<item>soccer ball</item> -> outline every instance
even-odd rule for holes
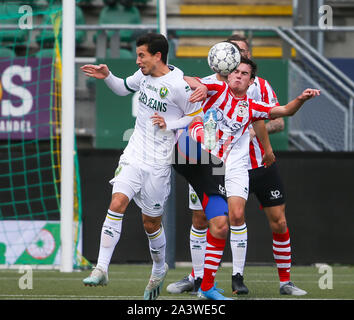
[[[209,50],[208,57],[208,62],[209,66],[213,71],[222,75],[222,76],[226,76],[236,69],[240,65],[241,56],[239,51],[236,46],[231,43],[227,42],[221,42],[216,44]]]

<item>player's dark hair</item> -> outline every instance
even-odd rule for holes
[[[252,60],[245,57],[241,57],[241,61],[240,63],[248,64],[251,68],[251,79],[254,79],[256,77],[257,69],[257,64]]]
[[[147,45],[147,49],[150,54],[154,55],[158,52],[162,53],[161,54],[161,59],[165,64],[167,63],[167,59],[169,47],[167,39],[161,34],[152,33],[148,33],[139,37],[136,41],[136,46],[138,47],[143,45]]]
[[[240,53],[241,51],[241,50],[239,46],[235,43],[228,40],[226,40],[222,42],[226,42],[231,44],[237,48]]]
[[[240,42],[244,42],[247,46],[248,49],[249,47],[249,43],[246,37],[243,36],[239,34],[234,34],[230,36],[227,40],[229,42],[237,41]]]

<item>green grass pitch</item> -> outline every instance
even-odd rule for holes
[[[141,300],[151,271],[151,265],[111,265],[109,275],[109,285],[104,287],[85,287],[81,280],[90,274],[90,270],[70,273],[62,273],[57,270],[48,271],[35,269],[32,270],[32,288],[28,288],[30,283],[24,278],[27,274],[14,269],[0,270],[0,300],[14,299],[19,300]],[[307,291],[308,295],[300,297],[286,296],[279,295],[279,283],[276,268],[271,266],[246,266],[244,277],[250,292],[247,296],[235,296],[236,300],[269,299],[323,299],[354,300],[354,266],[332,266],[332,289],[321,289],[321,284],[329,285],[328,278],[320,278],[330,274],[320,273],[316,266],[293,266],[291,270],[291,280],[299,287]],[[190,271],[190,267],[178,267],[170,270],[165,281],[164,288],[159,300],[196,300],[197,298],[188,294],[169,294],[166,290],[167,285],[184,277]],[[225,290],[225,296],[232,297],[231,286],[231,267],[223,266],[218,271],[216,279],[219,287]],[[21,283],[26,286],[21,290]]]

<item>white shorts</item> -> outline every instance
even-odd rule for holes
[[[203,210],[203,208],[201,204],[200,200],[198,196],[191,185],[189,183],[189,209],[194,210]]]
[[[231,151],[226,161],[225,168],[225,185],[227,197],[236,196],[242,197],[246,200],[248,199],[249,189],[248,159],[248,155],[243,157],[241,157],[235,153],[234,157]]]
[[[132,198],[141,209],[143,214],[153,217],[157,217],[163,215],[164,208],[170,192],[170,182],[171,166],[158,167],[160,168],[146,166],[142,167],[133,163],[129,163],[122,155],[115,173],[115,177],[109,181],[113,185],[112,194],[120,192],[126,195],[131,200]]]

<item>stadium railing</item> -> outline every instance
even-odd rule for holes
[[[213,32],[218,31],[241,31],[246,32],[252,49],[252,41],[254,33],[259,32],[271,32],[277,34],[282,41],[283,55],[283,59],[289,59],[293,63],[297,64],[301,69],[306,68],[307,77],[316,79],[325,78],[325,81],[321,82],[322,93],[329,91],[331,87],[339,89],[337,91],[344,98],[340,99],[335,98],[339,104],[337,110],[344,114],[340,117],[343,123],[339,123],[343,128],[343,134],[340,135],[341,142],[333,141],[321,140],[321,134],[327,128],[321,128],[321,130],[306,136],[306,128],[302,128],[302,134],[298,135],[296,131],[293,139],[299,139],[305,141],[313,140],[310,144],[310,150],[327,150],[322,146],[329,145],[329,150],[342,151],[354,151],[354,130],[353,126],[354,110],[354,82],[340,70],[334,64],[306,42],[298,33],[300,31],[323,32],[354,32],[354,27],[346,26],[338,27],[332,27],[327,29],[311,26],[286,27],[234,26],[205,26],[201,27],[189,26],[175,26],[169,25],[167,31],[172,33],[177,31],[181,32],[189,30],[198,31],[212,30]],[[98,39],[96,57],[87,57],[87,61],[94,62],[96,58],[106,57],[107,43],[107,31],[113,31],[113,35],[109,44],[111,58],[118,58],[120,47],[119,43],[121,30],[131,30],[135,33],[133,38],[144,32],[156,30],[157,25],[140,24],[136,25],[126,24],[103,24],[99,25],[76,25],[76,30],[95,31],[101,31],[101,35]],[[2,25],[2,30],[10,30],[17,29],[18,25]],[[50,29],[52,26],[39,25],[32,28],[45,29]],[[296,49],[296,56],[292,58],[292,49]],[[79,57],[80,63],[85,62],[85,58]],[[311,84],[318,84],[318,81],[310,81]],[[292,129],[290,125],[289,135],[292,135]]]

